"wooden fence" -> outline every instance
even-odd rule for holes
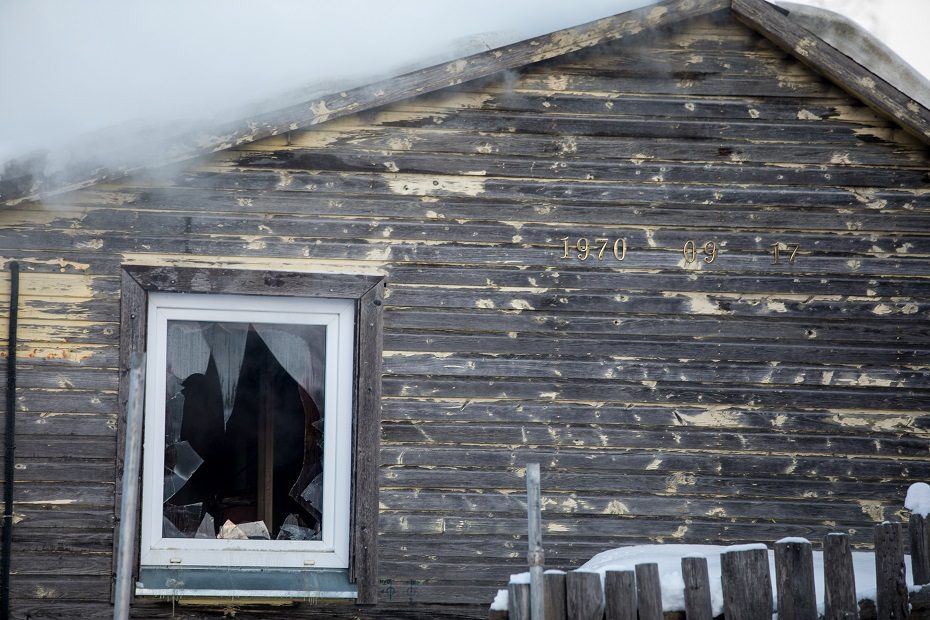
[[[888,620],[930,617],[930,586],[909,595],[905,580],[904,548],[901,524],[885,522],[875,527],[876,600],[860,607],[856,594],[852,556],[848,538],[845,534],[829,534],[823,539],[825,603],[825,620],[847,620],[873,618]],[[657,563],[635,565],[635,571],[608,571],[603,582],[597,573],[579,571],[545,573],[543,580],[544,620],[663,620],[662,597]],[[729,620],[771,620],[774,609],[768,553],[763,544],[734,548],[721,554],[721,581],[725,617]],[[804,539],[785,539],[774,544],[778,620],[817,620],[818,614],[815,594],[812,544]],[[710,620],[713,616],[706,558],[682,558],[682,574],[684,581],[685,617],[689,620]],[[909,523],[911,559],[914,583],[920,585],[930,583],[930,559],[926,521],[921,515],[912,515]],[[490,610],[491,620],[542,620],[530,615],[530,584],[510,583],[508,610]]]

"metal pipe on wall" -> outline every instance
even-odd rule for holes
[[[10,579],[12,544],[13,510],[13,488],[15,456],[16,355],[19,287],[19,265],[16,261],[9,263],[10,277],[10,291],[7,370],[5,420],[4,461],[4,503],[2,545],[2,558],[0,558],[0,619],[7,620],[10,612]]]
[[[137,518],[139,502],[139,481],[141,466],[143,409],[144,401],[144,385],[143,381],[145,361],[144,353],[133,353],[130,362],[123,477],[122,482],[122,498],[118,539],[116,576],[113,620],[123,620],[128,618],[133,586],[132,572],[136,540]]]

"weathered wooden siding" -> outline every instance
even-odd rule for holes
[[[112,540],[120,266],[121,262],[388,274],[385,318],[380,544],[383,600],[388,603],[487,603],[498,586],[524,563],[523,464],[537,459],[543,466],[544,538],[549,565],[568,567],[609,546],[637,542],[747,542],[847,530],[857,544],[870,541],[869,524],[896,515],[909,482],[929,479],[930,357],[930,184],[926,149],[735,22],[724,16],[532,66],[504,78],[406,102],[220,154],[193,166],[0,212],[0,256],[23,261],[17,453],[14,606],[17,617],[108,614]],[[561,259],[563,238],[626,238],[626,259]],[[681,247],[689,240],[717,243],[716,261],[685,263]],[[771,243],[800,244],[795,263],[772,264]],[[140,614],[165,614],[165,605],[151,603]],[[0,312],[7,313],[3,279]]]

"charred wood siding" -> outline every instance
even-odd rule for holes
[[[384,273],[389,276],[385,311],[380,550],[384,603],[487,603],[495,586],[524,564],[523,466],[530,458],[543,463],[544,539],[549,563],[566,568],[609,546],[637,542],[748,542],[847,530],[854,543],[869,543],[868,524],[896,515],[908,483],[930,477],[930,235],[929,152],[897,127],[834,88],[728,17],[721,16],[528,67],[503,78],[409,101],[220,154],[182,171],[83,190],[46,203],[21,205],[0,214],[0,255],[23,262],[14,577],[15,614],[41,617],[66,609],[106,616],[110,585],[116,441],[119,264],[126,263]],[[563,238],[626,238],[628,251],[624,261],[561,259]],[[682,249],[687,240],[717,243],[716,261],[685,263]],[[800,244],[796,262],[772,264],[771,243]]]

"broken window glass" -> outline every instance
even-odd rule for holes
[[[169,320],[167,341],[164,503],[162,536],[170,538],[238,538],[284,540],[321,540],[323,490],[323,446],[326,327],[322,325],[292,325]]]

